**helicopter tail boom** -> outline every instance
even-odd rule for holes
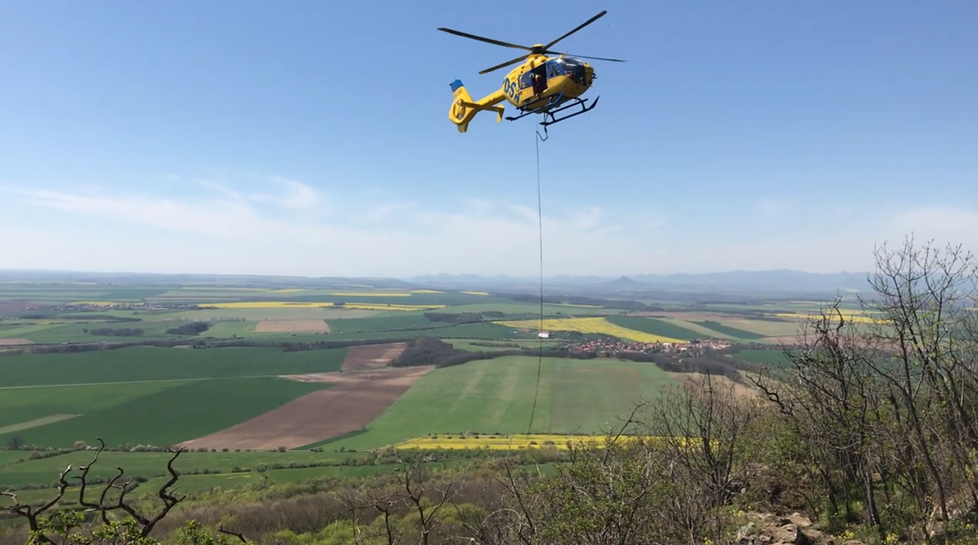
[[[454,96],[454,100],[449,112],[449,119],[456,125],[459,133],[465,133],[470,122],[478,112],[488,110],[495,111],[498,115],[497,123],[502,121],[504,111],[504,107],[495,105],[506,98],[501,92],[494,93],[478,101],[474,101],[460,80],[456,80],[450,84]]]

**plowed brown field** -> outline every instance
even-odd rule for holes
[[[725,376],[710,376],[709,378],[717,390],[732,390],[735,396],[739,398],[761,398],[760,392],[749,383],[738,383]],[[688,382],[695,385],[703,385],[707,377],[700,373],[689,373],[667,372],[667,374],[678,382]]]
[[[342,367],[343,371],[352,371],[383,368],[396,358],[407,348],[407,344],[403,342],[398,342],[394,343],[389,343],[349,347],[348,352]]]
[[[330,333],[331,329],[325,320],[265,320],[258,323],[255,328],[255,332],[306,333],[304,332],[321,333]]]
[[[25,307],[30,306],[31,302],[24,300],[0,300],[0,315],[8,313],[23,311]]]
[[[306,395],[272,411],[219,432],[180,444],[186,448],[274,450],[279,447],[296,448],[339,436],[360,429],[377,417],[417,380],[432,370],[433,366],[294,375],[282,377],[300,381],[333,383],[334,387]]]

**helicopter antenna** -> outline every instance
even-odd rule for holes
[[[539,391],[539,387],[542,369],[542,357],[544,345],[543,333],[545,320],[544,309],[544,294],[543,290],[544,282],[544,278],[542,208],[542,198],[540,168],[540,162],[539,143],[548,139],[549,135],[542,137],[538,131],[535,131],[536,161],[538,208],[539,248],[540,287],[539,304],[539,316],[540,324],[538,332],[538,340],[539,344],[538,355],[538,364],[536,382],[532,407],[527,432],[528,436],[532,431],[532,427]]]

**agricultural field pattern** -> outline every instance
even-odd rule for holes
[[[0,488],[15,488],[23,501],[46,499],[61,468],[87,463],[100,437],[108,447],[99,471],[108,477],[119,464],[151,485],[162,479],[167,447],[188,449],[178,462],[183,490],[240,486],[263,479],[285,481],[386,471],[384,464],[353,464],[349,460],[389,448],[430,450],[563,448],[572,437],[604,433],[639,399],[651,399],[695,375],[646,359],[621,357],[622,350],[716,349],[732,369],[727,380],[736,381],[738,362],[774,366],[784,363],[781,345],[792,342],[803,323],[827,302],[805,301],[750,305],[618,304],[615,300],[532,302],[486,291],[386,289],[363,285],[331,288],[171,285],[36,284],[0,282]],[[848,310],[853,321],[872,322],[872,317]],[[589,350],[587,358],[564,355]]]

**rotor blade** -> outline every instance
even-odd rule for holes
[[[455,35],[472,39],[505,47],[521,49],[532,51],[531,47],[524,46],[478,36],[447,28],[438,28],[437,30]]]
[[[521,56],[484,70],[480,71],[479,74],[485,74],[507,66],[514,64],[527,58],[529,54]]]
[[[543,47],[544,50],[548,50],[555,44],[592,23],[601,17],[607,14],[607,10],[604,10],[584,23]]]
[[[551,51],[546,51],[545,54],[554,55],[564,55],[568,57],[571,57],[583,59],[597,60],[615,62],[628,62],[624,60],[608,58],[586,56],[567,53],[562,53]]]

